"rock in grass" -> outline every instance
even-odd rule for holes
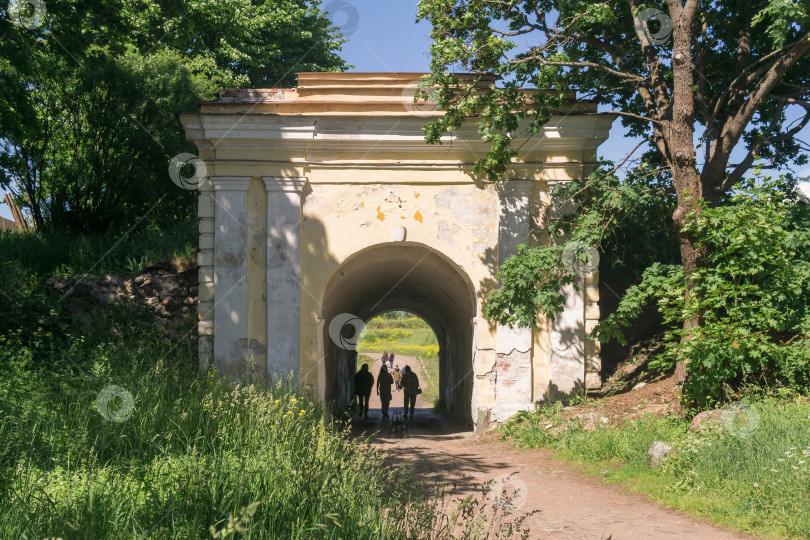
[[[724,409],[713,409],[715,410],[704,411],[699,413],[693,418],[688,431],[705,431],[710,429],[714,426],[721,425],[723,424],[724,418],[728,411]]]
[[[654,468],[660,467],[673,450],[673,444],[657,441],[653,443],[648,452],[650,459],[650,466]]]
[[[594,431],[599,423],[606,424],[609,422],[608,418],[599,416],[593,412],[574,415],[571,419],[578,422],[583,431]]]

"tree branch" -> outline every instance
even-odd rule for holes
[[[810,48],[810,31],[805,36],[771,65],[757,86],[744,102],[736,113],[728,117],[721,128],[716,151],[704,168],[702,175],[702,180],[706,181],[710,178],[717,178],[724,171],[731,153],[748,125],[758,110],[764,103],[773,89],[777,85],[784,75]]]
[[[753,142],[746,156],[724,180],[720,188],[721,193],[731,189],[743,176],[746,171],[750,169],[762,149],[766,147],[782,141],[791,139],[805,127],[810,123],[810,105],[805,106],[806,113],[803,119],[797,124],[787,131],[778,135],[772,136],[762,137]],[[776,134],[778,121],[782,117],[778,110],[774,115],[774,119],[771,123],[769,131]]]

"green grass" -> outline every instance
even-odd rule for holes
[[[386,508],[393,507],[409,492],[398,471],[384,467],[379,456],[368,445],[345,438],[323,405],[287,385],[233,384],[212,373],[200,379],[190,347],[173,349],[164,336],[122,309],[98,319],[94,330],[49,344],[25,343],[15,336],[0,337],[0,537],[131,538],[208,538],[210,526],[222,527],[230,515],[239,515],[240,509],[259,502],[244,538],[306,538],[315,537],[385,538],[396,535],[384,518]],[[135,405],[131,415],[119,423],[103,417],[96,403],[101,390],[112,384],[129,392]],[[114,399],[110,409],[123,413],[123,400]]]
[[[42,283],[44,279],[18,261],[4,259],[0,282],[0,477],[0,538],[210,538],[209,527],[224,528],[230,517],[243,515],[247,524],[243,538],[398,538],[416,527],[432,527],[435,512],[398,469],[384,467],[380,456],[365,441],[349,439],[320,401],[286,385],[232,384],[212,372],[200,377],[192,341],[174,341],[124,304],[98,314],[86,327],[64,315],[59,299]],[[112,385],[125,389],[134,407],[128,417],[121,408],[129,400],[114,396],[109,407],[123,421],[105,419],[97,401],[103,389]],[[418,504],[403,505],[418,493]]]
[[[198,221],[194,219],[177,223],[175,227],[169,230],[153,228],[135,228],[128,234],[103,234],[72,237],[57,233],[29,233],[0,231],[0,259],[7,261],[15,261],[28,270],[39,275],[72,275],[86,273],[100,274],[117,273],[134,273],[154,263],[168,261],[180,266],[188,266],[196,260],[198,237]]]
[[[411,356],[422,360],[422,369],[427,372],[431,383],[428,388],[422,380],[423,393],[421,398],[427,403],[434,404],[438,402],[439,394],[439,381],[438,342],[432,330],[426,322],[420,318],[415,316],[396,318],[390,318],[383,316],[378,316],[369,321],[358,342],[357,350],[364,352],[377,353],[377,360],[385,351],[396,354],[394,363],[403,367],[403,361],[396,358],[402,356]],[[358,359],[359,364],[363,363]]]
[[[649,416],[625,423],[622,427],[598,428],[591,433],[575,427],[559,432],[545,427],[549,424],[560,425],[559,406],[547,406],[537,413],[522,413],[500,429],[521,447],[541,447],[554,449],[557,456],[579,463],[585,471],[622,484],[668,506],[753,534],[771,537],[810,537],[810,402],[797,397],[789,400],[765,399],[751,402],[759,416],[757,427],[748,438],[734,435],[723,426],[699,435],[687,432],[689,421],[677,418],[661,419]],[[661,469],[650,469],[647,452],[654,441],[675,443],[675,452]]]

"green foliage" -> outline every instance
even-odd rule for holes
[[[615,170],[608,162],[592,174],[587,182],[560,184],[552,192],[552,211],[557,217],[548,225],[549,246],[519,245],[513,257],[508,258],[498,271],[502,286],[488,295],[485,316],[502,324],[535,327],[537,311],[550,318],[562,311],[565,301],[561,291],[564,285],[578,283],[578,276],[574,271],[578,265],[597,262],[588,260],[588,247],[593,246],[599,254],[598,267],[614,284],[627,285],[635,282],[650,265],[664,261],[673,263],[678,260],[677,240],[674,236],[671,218],[675,197],[667,187],[668,174],[643,163],[633,169],[627,178],[621,179],[614,174]],[[579,208],[578,212],[571,211],[572,204]]]
[[[408,493],[408,482],[395,470],[384,468],[381,457],[361,441],[351,442],[336,428],[326,407],[287,385],[233,384],[212,372],[200,379],[193,346],[187,341],[173,343],[151,324],[122,307],[97,317],[90,329],[66,325],[59,334],[44,335],[38,344],[28,342],[32,327],[24,320],[20,332],[2,332],[0,344],[0,537],[40,536],[117,538],[124,529],[139,538],[207,537],[209,526],[221,531],[243,528],[251,538],[287,538],[342,535],[359,538],[397,537],[396,529],[383,519],[384,508],[396,505],[401,495]],[[135,408],[123,422],[107,421],[96,408],[99,391],[109,385],[119,386],[131,394]]]
[[[598,325],[594,333],[603,343],[615,339],[623,345],[628,344],[622,332],[624,328],[628,327],[641,315],[642,311],[652,300],[657,299],[664,305],[678,305],[682,304],[684,284],[683,269],[677,265],[662,265],[654,262],[643,274],[640,283],[629,287],[615,311]],[[676,318],[667,322],[683,323],[677,317],[676,313],[669,311]],[[663,369],[667,369],[671,367],[668,363],[666,366],[656,366]],[[652,365],[656,367],[655,358]]]
[[[5,7],[0,7],[0,32],[5,36],[0,48],[0,79],[7,83],[0,92],[0,125],[3,129],[0,150],[0,185],[20,191],[20,205],[28,208],[38,227],[76,233],[118,231],[145,219],[161,226],[192,216],[196,192],[176,187],[167,176],[168,163],[177,153],[197,151],[186,139],[175,113],[196,110],[198,100],[212,99],[220,87],[291,85],[296,70],[339,70],[347,67],[337,54],[343,42],[320,9],[303,0],[169,2],[114,0],[102,6],[82,0],[49,3],[42,27],[28,29],[13,25]]]
[[[205,60],[190,62],[177,52],[160,49],[145,56],[130,48],[124,52],[104,48],[95,50],[79,68],[69,60],[32,53],[32,61],[42,66],[28,82],[28,96],[36,105],[36,121],[25,126],[25,137],[11,141],[9,151],[0,156],[3,184],[16,184],[24,193],[21,203],[30,208],[38,227],[76,233],[115,231],[135,225],[141,216],[160,226],[169,226],[173,221],[193,216],[194,191],[178,189],[167,177],[167,158],[190,148],[173,113],[179,110],[192,110],[200,97],[213,97],[216,82],[208,77],[215,65]]]
[[[412,316],[400,318],[376,317],[368,321],[358,343],[357,349],[368,352],[392,352],[397,355],[412,356],[420,356],[427,360],[437,361],[439,349],[435,334],[426,322],[420,318]]]
[[[744,385],[810,387],[810,313],[810,208],[787,198],[778,182],[765,178],[745,183],[726,205],[710,208],[704,205],[689,219],[685,228],[707,252],[705,263],[692,275],[693,287],[685,300],[683,272],[676,266],[652,265],[644,274],[640,284],[630,287],[616,311],[595,329],[594,334],[602,341],[621,337],[621,328],[628,326],[650,300],[655,299],[668,327],[666,353],[652,362],[651,367],[663,370],[672,367],[677,359],[686,358],[690,373],[684,387],[684,395],[701,406],[730,398],[735,388]],[[696,316],[701,323],[685,330],[681,323]]]
[[[475,169],[494,181],[509,177],[508,169],[515,150],[509,145],[516,135],[534,134],[555,115],[564,114],[574,92],[624,114],[621,119],[633,137],[653,138],[654,122],[668,122],[674,83],[669,35],[655,47],[644,46],[636,29],[638,15],[646,6],[640,5],[634,14],[627,2],[544,1],[540,2],[491,2],[487,0],[421,0],[418,15],[432,24],[431,73],[428,83],[436,86],[440,106],[448,111],[446,116],[431,123],[425,130],[428,142],[438,142],[441,134],[457,128],[469,118],[476,118],[482,138],[491,143],[491,150],[479,160]],[[734,107],[721,107],[741,69],[762,65],[765,59],[784,45],[805,40],[809,22],[807,3],[784,0],[772,0],[747,10],[734,3],[703,2],[697,7],[701,24],[692,28],[696,69],[695,91],[697,104],[694,122],[710,130],[716,128],[737,111]],[[749,145],[763,135],[787,132],[783,107],[764,101],[757,105],[761,113],[750,120],[745,140]],[[768,141],[759,154],[781,165],[800,157],[800,145],[793,134]],[[779,79],[775,95],[795,87],[806,93],[810,72],[810,62],[805,57]],[[461,84],[451,73],[460,71],[495,76],[497,85],[481,93]],[[736,55],[741,35],[748,37],[750,24],[755,28],[744,60]],[[657,166],[672,159],[659,146],[647,156]],[[752,75],[752,89],[767,70]],[[527,94],[518,89],[531,88]]]
[[[503,286],[488,295],[484,316],[501,324],[535,328],[537,310],[551,319],[564,308],[565,298],[560,292],[563,286],[575,283],[577,277],[566,268],[562,259],[563,247],[531,248],[525,244],[516,246],[515,255],[507,259],[498,272],[498,278],[503,280]]]
[[[413,329],[428,329],[430,328],[424,320],[407,312],[399,312],[391,311],[375,317],[366,323],[366,329],[379,329],[391,327]]]
[[[48,295],[40,285],[40,278],[26,269],[19,261],[0,259],[3,268],[0,274],[0,334],[6,334],[10,332],[25,332],[28,339],[37,340],[58,330],[54,326],[53,321],[58,315],[58,306],[56,301]]]
[[[561,216],[550,224],[551,237],[558,242],[570,235],[572,239],[597,248],[600,254],[599,266],[600,276],[604,274],[612,284],[623,287],[637,282],[644,270],[654,263],[675,264],[680,262],[679,246],[672,219],[676,206],[676,197],[671,185],[671,175],[669,171],[643,159],[639,163],[631,167],[621,176],[617,175],[617,168],[612,162],[603,162],[585,181],[558,184],[552,192],[553,209]],[[565,203],[574,204],[579,210],[565,212]]]
[[[775,384],[810,389],[810,220],[808,206],[787,201],[778,189],[750,184],[732,198],[732,204],[715,208],[704,208],[687,223],[686,230],[697,237],[707,251],[706,263],[696,271],[695,284],[682,311],[683,319],[698,315],[702,323],[697,328],[673,330],[671,337],[678,340],[671,351],[686,358],[692,366],[684,389],[701,403],[729,397],[725,385],[755,384],[765,386]],[[665,311],[679,308],[671,303],[663,304]]]
[[[634,289],[620,316],[628,318],[646,289],[674,276],[671,265],[681,263],[689,275],[696,263],[703,274],[683,283],[682,313],[671,312],[671,321],[692,324],[688,316],[711,308],[723,313],[714,346],[704,350],[684,348],[681,353],[701,360],[690,367],[704,370],[691,380],[703,389],[691,388],[688,393],[718,398],[720,384],[735,378],[745,381],[769,368],[765,356],[778,351],[758,342],[779,343],[775,334],[792,325],[757,305],[747,315],[731,307],[731,296],[722,301],[713,291],[724,278],[721,269],[713,282],[693,295],[692,284],[709,277],[710,265],[723,261],[702,256],[716,248],[731,256],[722,243],[708,237],[699,249],[690,242],[694,233],[683,229],[683,220],[701,199],[711,206],[723,204],[760,157],[774,169],[807,163],[806,149],[797,136],[810,119],[803,103],[810,94],[809,13],[807,3],[779,0],[758,3],[684,2],[657,7],[623,2],[550,1],[533,2],[492,2],[488,0],[421,0],[418,16],[432,23],[431,74],[425,79],[446,115],[425,127],[426,142],[440,143],[442,135],[474,120],[491,150],[477,161],[475,170],[494,182],[512,179],[513,140],[531,138],[549,120],[579,113],[570,106],[576,100],[593,100],[600,106],[598,114],[617,114],[631,135],[649,143],[640,162],[632,165],[620,181],[603,167],[584,186],[570,185],[567,198],[579,203],[578,225],[570,229],[571,238],[554,238],[550,246],[527,246],[501,267],[502,288],[489,296],[486,317],[503,324],[534,327],[537,310],[551,318],[562,306],[558,287],[573,280],[561,254],[574,245],[597,246],[606,259],[606,268],[626,286],[646,275],[645,286]],[[799,380],[801,342],[777,358],[778,379]],[[748,340],[745,368],[738,366],[735,351],[721,352],[723,330],[735,324],[736,336]],[[496,80],[488,89],[462,83],[451,73],[460,71]],[[789,308],[791,292],[780,299],[775,291],[766,301]],[[682,21],[657,36],[667,18]],[[764,326],[749,321],[756,310],[766,321]],[[767,263],[765,270],[790,273],[776,263]],[[745,288],[732,279],[725,285],[741,292]],[[650,11],[656,12],[659,28],[651,24]],[[740,279],[752,279],[740,265]],[[661,266],[643,274],[653,262]],[[732,161],[732,151],[744,157]],[[749,295],[741,303],[753,305]]]
[[[211,58],[216,64],[217,68],[252,88],[294,87],[297,72],[318,71],[340,71],[349,67],[337,54],[345,42],[318,3],[301,0],[207,0],[192,2],[185,0],[174,0],[168,8],[163,3],[151,2],[138,22],[140,33],[138,39],[147,47],[152,45],[161,32],[165,34],[164,42],[170,47],[183,52],[191,58]]]
[[[753,400],[747,408],[754,419],[748,430],[734,431],[735,422],[722,424],[705,432],[688,432],[689,420],[672,417],[660,419],[649,415],[629,421],[617,427],[598,427],[593,431],[585,431],[576,422],[566,423],[561,416],[561,406],[548,405],[533,413],[521,413],[499,429],[523,448],[543,447],[554,450],[557,456],[585,464],[587,471],[613,482],[620,482],[667,505],[758,536],[803,537],[810,535],[810,447],[810,402],[794,398]],[[675,449],[660,469],[650,469],[647,452],[656,440],[672,443]]]
[[[0,537],[121,538],[123,530],[128,538],[271,538],[445,539],[462,537],[473,539],[525,537],[524,516],[511,521],[508,497],[484,513],[482,504],[489,496],[469,496],[454,507],[442,488],[417,483],[409,470],[385,466],[382,455],[363,439],[352,439],[335,421],[325,405],[287,380],[272,384],[245,376],[240,384],[212,371],[200,376],[194,343],[188,337],[195,321],[187,320],[186,338],[177,339],[156,328],[150,317],[137,315],[125,305],[114,305],[82,325],[62,316],[58,300],[46,294],[41,278],[18,263],[4,265],[0,278],[3,302],[0,312]],[[118,386],[127,393],[100,405],[103,388]]]

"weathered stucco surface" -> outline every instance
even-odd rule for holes
[[[223,91],[218,101],[203,104],[200,112],[181,115],[188,138],[196,144],[209,176],[200,185],[200,366],[268,375],[294,374],[304,385],[337,402],[345,400],[345,378],[350,376],[351,348],[330,333],[330,322],[348,309],[363,321],[387,309],[408,309],[428,320],[440,340],[440,382],[443,402],[470,420],[483,408],[496,422],[559,393],[600,385],[598,347],[583,338],[598,318],[598,275],[585,276],[580,292],[569,291],[567,311],[552,324],[540,316],[535,330],[494,326],[482,316],[485,295],[497,286],[495,271],[520,242],[539,244],[549,241],[543,231],[548,221],[549,183],[582,179],[592,169],[596,147],[606,138],[612,119],[579,114],[595,110],[590,103],[574,103],[522,147],[517,164],[498,187],[472,175],[472,165],[486,150],[473,125],[444,138],[442,145],[424,145],[421,127],[438,114],[430,104],[409,102],[407,89],[420,74],[299,74],[298,89]]]

